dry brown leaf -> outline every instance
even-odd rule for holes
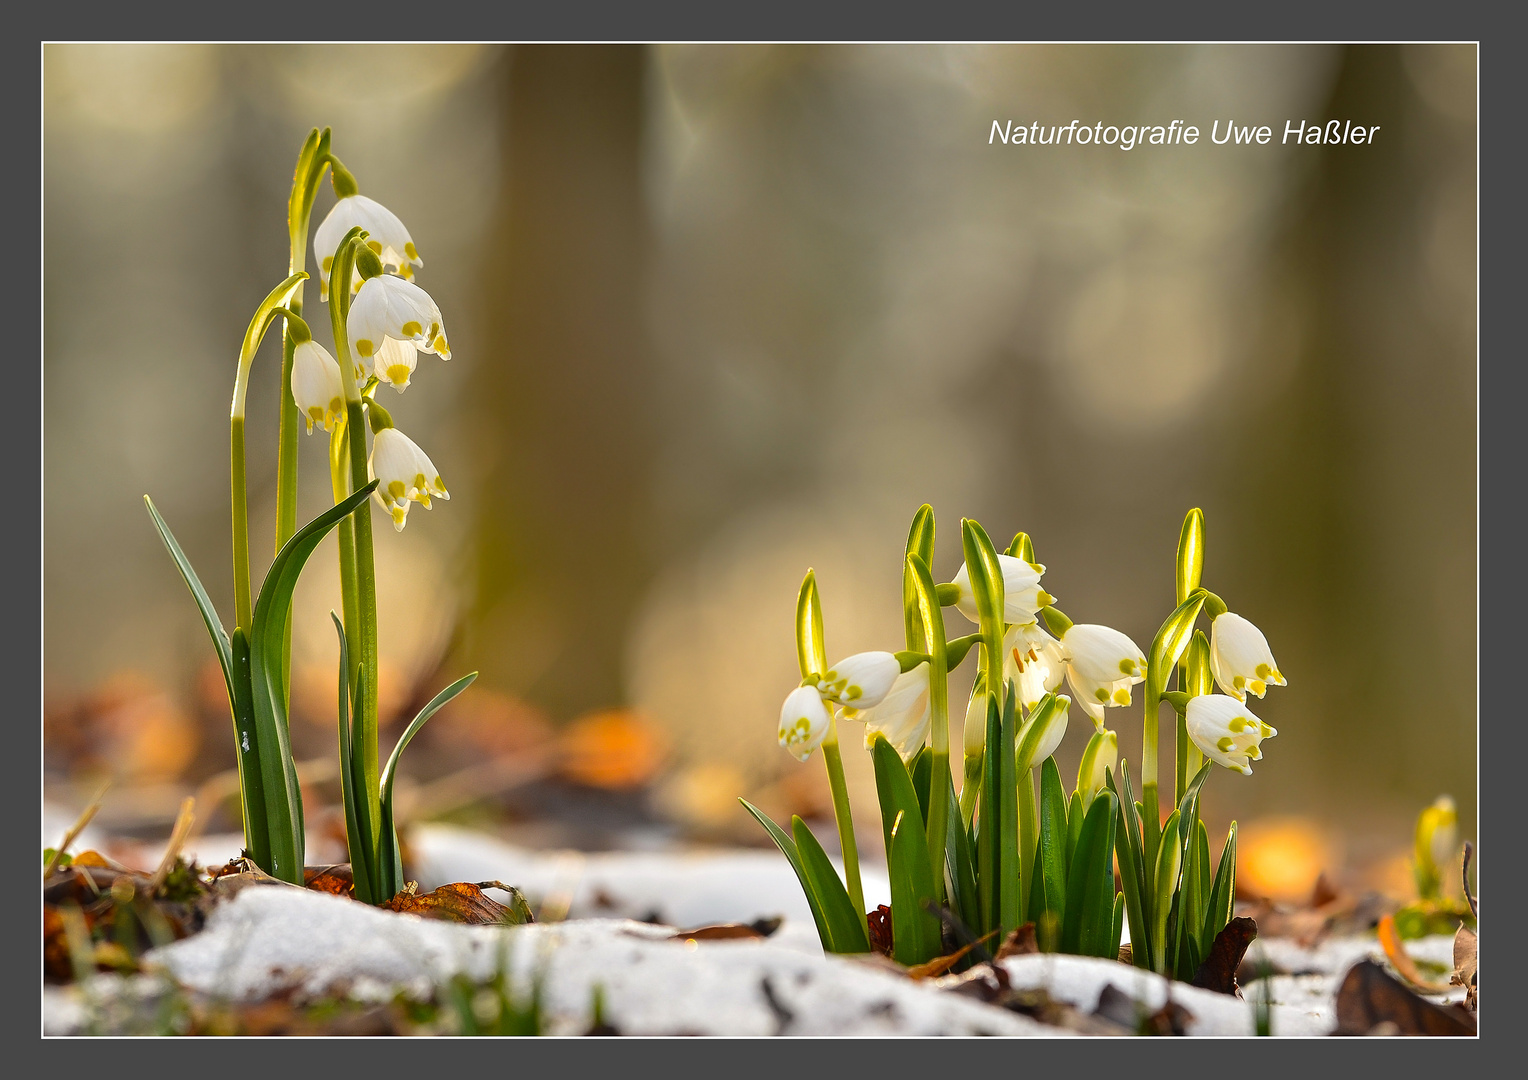
[[[354,878],[351,865],[347,863],[324,866],[310,866],[304,868],[304,886],[310,890],[351,898]]]
[[[497,924],[514,925],[530,921],[528,908],[519,916],[513,908],[502,905],[484,895],[481,886],[503,887],[495,883],[474,883],[458,882],[441,886],[430,893],[421,895],[407,887],[382,907],[395,912],[416,914],[426,918],[473,924]],[[514,889],[515,908],[523,907],[524,899]]]
[[[1464,986],[1466,990],[1466,1007],[1472,1012],[1478,1011],[1478,973],[1477,969],[1478,955],[1478,938],[1476,933],[1467,927],[1461,926],[1456,934],[1453,947],[1453,957],[1455,969],[1450,980],[1450,985]]]
[[[1037,943],[1035,923],[1029,922],[1014,929],[998,949],[995,959],[1001,960],[1011,956],[1036,954],[1040,951]]]
[[[1387,958],[1398,973],[1417,990],[1426,993],[1435,994],[1448,992],[1449,985],[1431,981],[1424,976],[1406,951],[1392,916],[1386,913],[1381,919],[1377,928],[1378,937]]]
[[[1337,1035],[1366,1035],[1381,1025],[1387,1025],[1384,1030],[1406,1035],[1469,1036],[1477,1034],[1473,1017],[1460,1005],[1439,1006],[1419,996],[1385,972],[1378,963],[1365,959],[1349,969],[1336,994]]]
[[[736,923],[726,923],[703,926],[693,929],[679,931],[672,935],[670,940],[697,940],[762,939],[766,936],[751,925]]]
[[[981,938],[969,943],[953,953],[937,957],[927,962],[909,967],[906,973],[912,979],[919,980],[942,975],[947,972],[973,949],[995,936],[1000,931],[994,930]]]
[[[1248,917],[1234,917],[1219,933],[1212,944],[1208,957],[1201,963],[1192,980],[1192,985],[1229,995],[1240,996],[1235,974],[1250,944],[1259,935],[1256,921]]]
[[[876,954],[886,957],[891,957],[893,949],[891,910],[889,905],[882,904],[866,914],[871,948]]]

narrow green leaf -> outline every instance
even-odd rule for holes
[[[260,730],[255,722],[251,685],[252,675],[248,640],[243,628],[236,628],[230,643],[232,661],[233,713],[246,850],[258,866],[264,868],[270,865],[271,852],[259,742]]]
[[[909,769],[912,783],[917,796],[920,813],[920,820],[927,824],[933,761],[932,747],[925,745],[915,756]]]
[[[1035,894],[1033,887],[1038,847],[1039,830],[1033,770],[1020,768],[1015,769],[1018,779],[1017,806],[1019,821],[1018,845],[1019,865],[1019,885],[1021,904],[1019,915],[1020,923],[1034,920],[1038,911],[1033,902]]]
[[[1200,939],[1202,955],[1208,956],[1213,941],[1229,922],[1233,913],[1237,824],[1232,822],[1210,890],[1206,916]]]
[[[1000,938],[1004,940],[1019,925],[1021,906],[1019,891],[1018,823],[1016,757],[1016,740],[1018,716],[1015,683],[1008,681],[1000,725],[998,788],[999,802],[999,898]]]
[[[837,953],[858,953],[871,951],[865,929],[839,875],[814,835],[799,816],[792,816],[792,833],[803,868],[819,902]]]
[[[1066,863],[1069,871],[1076,851],[1084,820],[1084,809],[1081,796],[1079,792],[1074,791],[1068,803],[1067,816],[1067,830]]]
[[[378,903],[373,885],[374,869],[369,845],[359,824],[355,782],[352,770],[352,721],[348,645],[341,620],[331,610],[331,617],[339,637],[338,706],[339,776],[346,823],[347,848],[352,866],[353,892],[356,898],[366,903]]]
[[[1084,955],[1107,956],[1113,929],[1113,912],[1115,901],[1113,870],[1114,824],[1115,810],[1112,793],[1104,792],[1090,808],[1080,830],[1076,857],[1069,869],[1060,950]]]
[[[799,664],[803,678],[816,674],[820,675],[828,670],[825,648],[823,620],[814,571],[809,569],[799,589],[796,622],[796,638]]]
[[[434,696],[420,711],[407,727],[396,744],[380,776],[380,801],[382,813],[382,827],[380,843],[391,849],[392,856],[389,860],[390,879],[384,879],[382,884],[391,891],[390,896],[403,889],[405,885],[394,824],[393,790],[397,767],[403,751],[412,739],[437,712],[468,687],[477,678],[478,672],[472,672],[454,682]]]
[[[1067,705],[1055,693],[1047,693],[1032,709],[1020,734],[1016,755],[1016,767],[1019,772],[1026,772],[1038,765],[1034,758],[1039,749],[1050,737],[1056,724],[1067,724]]]
[[[987,934],[1000,927],[1000,898],[998,885],[1001,845],[1001,803],[1000,792],[1002,755],[994,749],[1000,746],[1001,720],[995,697],[988,695],[986,751],[982,766],[982,783],[978,801],[977,875],[981,899],[981,934]]]
[[[305,563],[324,536],[369,497],[377,482],[373,481],[304,526],[282,548],[273,561],[255,604],[250,637],[251,685],[266,810],[271,847],[270,875],[294,884],[302,885],[304,845],[301,795],[288,740],[282,646],[292,594]]]
[[[1111,959],[1117,959],[1121,948],[1124,918],[1125,897],[1123,892],[1117,892],[1114,897],[1111,925],[1109,951],[1106,955]]]
[[[1196,589],[1188,598],[1181,602],[1163,623],[1154,639],[1151,651],[1148,655],[1148,681],[1154,679],[1155,691],[1158,698],[1166,686],[1167,675],[1185,650],[1190,639],[1194,624],[1206,600],[1205,591]]]
[[[931,566],[933,561],[935,530],[935,522],[932,507],[924,503],[915,514],[910,527],[905,550],[903,585],[903,599],[905,634],[908,648],[919,651],[927,651],[928,645],[923,620],[920,615],[918,595],[913,577],[907,567],[907,559],[915,556],[926,566]]]
[[[1058,931],[1064,924],[1068,891],[1066,854],[1067,834],[1066,799],[1062,789],[1059,771],[1053,758],[1047,758],[1041,767],[1039,860],[1044,880],[1044,910],[1055,918]],[[1042,940],[1040,944],[1043,951],[1057,951],[1060,947],[1059,940]],[[1045,923],[1037,920],[1037,932]]]
[[[951,808],[947,818],[946,860],[951,889],[951,901],[956,913],[968,928],[980,926],[981,920],[980,901],[970,840],[963,825],[953,790],[949,789],[948,798]]]
[[[925,503],[916,512],[911,524],[905,550],[905,555],[917,555],[925,565],[932,565],[935,541],[935,517],[931,506]]]
[[[885,737],[877,733],[872,738],[870,749],[882,822],[884,848],[890,860],[892,840],[892,826],[899,814],[905,811],[922,821],[920,802],[911,777],[901,758]]]
[[[149,496],[145,495],[144,501],[159,534],[196,603],[213,644],[224,676],[231,704],[235,697],[232,670],[231,641],[222,625],[213,603],[168,526],[157,510]]]
[[[1163,828],[1155,869],[1151,938],[1152,955],[1158,974],[1169,974],[1167,946],[1167,924],[1179,880],[1182,858],[1182,844],[1178,834],[1179,812],[1175,809]]]
[[[1133,964],[1149,968],[1150,949],[1147,929],[1150,924],[1143,895],[1144,885],[1140,867],[1143,856],[1139,828],[1129,783],[1128,763],[1121,761],[1120,789],[1116,789],[1112,770],[1106,770],[1107,788],[1118,796],[1115,852],[1119,863],[1125,910],[1130,922]]]
[[[928,863],[925,837],[911,813],[899,810],[891,829],[891,844],[888,854],[888,872],[892,892],[893,956],[899,963],[910,965],[925,963],[941,953],[940,920],[924,906],[935,901],[933,876]]]
[[[795,871],[812,912],[824,952],[834,952],[833,940],[823,914],[822,907],[815,894],[794,841],[766,815],[751,803],[740,797],[738,801],[765,829]]]

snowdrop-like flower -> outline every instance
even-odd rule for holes
[[[1066,695],[1057,695],[1047,705],[1032,712],[1017,735],[1017,764],[1021,773],[1036,766],[1052,755],[1059,746],[1065,734],[1069,718],[1069,706],[1072,700]]]
[[[1102,730],[1103,710],[1107,707],[1127,706],[1131,703],[1130,686],[1145,680],[1147,661],[1141,650],[1127,635],[1108,627],[1095,624],[1073,624],[1063,633],[1060,644],[1067,663],[1067,679],[1084,711],[1092,718],[1097,730]]]
[[[910,760],[923,746],[929,730],[931,718],[929,665],[925,661],[907,672],[899,674],[884,697],[876,705],[862,710],[856,715],[846,711],[844,716],[863,720],[866,725],[866,748],[870,747],[876,734],[882,734],[905,761]]]
[[[417,365],[417,351],[411,342],[386,337],[373,358],[374,372],[379,381],[390,383],[399,394],[410,384],[411,376]]]
[[[1189,700],[1184,721],[1189,737],[1205,756],[1228,768],[1250,776],[1252,771],[1249,762],[1261,759],[1260,741],[1277,734],[1276,730],[1253,715],[1239,699],[1223,694],[1199,695]]]
[[[1004,679],[1013,680],[1018,687],[1020,701],[1026,710],[1032,709],[1046,694],[1055,690],[1060,684],[1065,674],[1066,666],[1061,643],[1054,638],[1036,621],[1011,625],[1006,632],[1004,642]]]
[[[411,440],[393,427],[385,427],[375,433],[369,467],[371,478],[381,480],[373,494],[377,501],[392,517],[395,530],[401,532],[405,525],[410,501],[418,502],[429,510],[432,496],[449,501],[449,495],[439,474],[426,454]]]
[[[345,411],[344,393],[339,365],[329,352],[311,338],[296,345],[294,349],[291,385],[294,402],[307,424],[307,429],[310,434],[316,421],[327,431],[331,431],[335,423],[343,418]]]
[[[778,736],[779,745],[801,761],[806,761],[823,740],[828,730],[830,719],[827,708],[815,687],[803,685],[788,695],[783,705],[780,718]]]
[[[872,707],[882,702],[900,675],[900,663],[892,653],[881,651],[872,651],[853,655],[841,661],[820,676],[817,687],[824,700],[843,705],[846,717],[854,718],[858,710]]]
[[[314,241],[315,252],[320,263],[321,298],[327,300],[330,275],[335,250],[349,229],[359,226],[369,234],[365,242],[385,265],[389,265],[405,280],[411,279],[414,266],[423,266],[422,261],[407,229],[391,211],[368,197],[357,194],[339,199],[316,231]],[[352,282],[352,292],[361,285],[358,275]]]
[[[1230,612],[1224,612],[1213,620],[1211,629],[1210,662],[1215,681],[1224,693],[1243,701],[1248,692],[1262,698],[1268,685],[1286,686],[1286,680],[1279,671],[1264,634],[1249,620]]]
[[[365,280],[350,309],[347,322],[349,343],[356,356],[365,359],[377,357],[388,337],[411,345],[421,351],[434,353],[448,360],[451,354],[443,328],[440,310],[431,297],[416,285],[396,277],[382,275]]]
[[[1055,598],[1046,593],[1039,586],[1039,580],[1046,570],[1043,565],[1033,564],[1014,556],[1000,554],[997,556],[1004,583],[1004,621],[1008,623],[1033,623],[1038,609],[1054,602]],[[969,568],[963,563],[952,582],[960,591],[955,607],[972,622],[979,622],[979,614],[971,588]]]

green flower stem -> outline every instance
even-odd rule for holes
[[[835,720],[830,710],[829,730],[821,746],[829,779],[840,843],[844,862],[847,891],[869,940],[868,922],[863,893],[857,849]]]
[[[347,518],[339,523],[337,529],[344,626],[351,627],[358,625],[354,532],[351,520]],[[337,504],[350,494],[348,463],[348,428],[342,419],[335,426],[330,437],[330,474],[333,499]],[[355,666],[353,661],[345,677],[354,680]]]
[[[381,836],[380,775],[378,748],[378,640],[371,507],[364,503],[351,518],[351,547],[354,563],[354,578],[343,600],[347,616],[354,610],[355,618],[346,625],[347,644],[354,662],[363,669],[364,706],[351,736],[360,747],[361,775],[353,778],[358,804],[364,805],[370,827],[368,833],[377,843],[391,842]],[[339,244],[331,269],[330,309],[336,358],[340,368],[346,403],[346,424],[350,491],[355,491],[369,483],[363,402],[355,381],[346,325],[350,299],[349,287],[360,230],[352,229]],[[368,853],[375,866],[379,852]],[[345,543],[341,541],[343,572]]]

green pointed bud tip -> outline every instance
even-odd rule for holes
[[[1072,627],[1073,623],[1063,612],[1051,605],[1045,605],[1040,610],[1040,614],[1051,634],[1059,638],[1063,636]]]
[[[366,404],[369,424],[374,434],[394,426],[392,419],[387,410],[373,400]]]
[[[331,182],[336,198],[345,198],[354,196],[359,193],[358,185],[353,175],[337,158],[330,154],[327,159],[331,167]]]
[[[290,311],[283,309],[283,314],[286,320],[286,331],[292,340],[294,345],[301,345],[312,340],[311,330],[305,321]]]
[[[356,268],[362,279],[366,280],[382,276],[383,272],[382,264],[378,255],[368,244],[357,247],[356,258]]]

